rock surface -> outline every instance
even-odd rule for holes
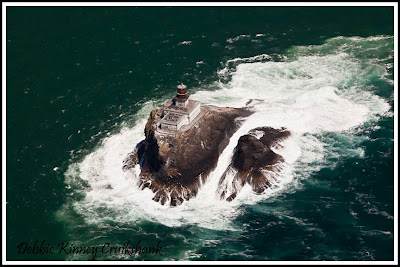
[[[271,150],[272,145],[278,145],[278,142],[290,136],[290,132],[283,128],[277,129],[266,127],[252,129],[247,135],[241,136],[235,149],[232,161],[220,180],[218,192],[222,199],[229,201],[234,199],[245,184],[249,184],[255,193],[262,193],[267,188],[271,186],[277,178],[277,174],[279,174],[283,160],[282,156]]]
[[[243,118],[248,116],[253,113],[246,109],[209,106],[202,106],[200,116],[189,129],[185,130],[185,127],[177,132],[172,132],[166,133],[157,128],[157,123],[160,119],[158,115],[158,109],[154,109],[151,113],[145,128],[145,139],[137,145],[134,151],[128,155],[123,164],[123,170],[129,170],[139,163],[141,167],[140,180],[139,185],[141,189],[150,188],[155,194],[153,200],[163,204],[169,204],[173,206],[181,204],[184,200],[188,200],[197,194],[201,182],[204,182],[208,175],[216,166],[218,159],[224,148],[228,145],[230,138],[239,127]]]

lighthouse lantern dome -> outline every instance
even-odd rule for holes
[[[174,97],[173,102],[176,106],[182,107],[186,107],[186,106],[188,102],[189,95],[187,93],[187,86],[182,83],[181,84],[177,86],[177,95]]]

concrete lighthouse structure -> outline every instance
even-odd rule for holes
[[[177,131],[183,126],[192,123],[196,118],[199,114],[201,110],[201,105],[199,101],[189,99],[189,95],[187,93],[187,86],[181,83],[181,84],[177,86],[177,92],[176,96],[172,99],[166,100],[163,104],[163,106],[160,110],[160,114],[161,119],[159,125],[159,129],[164,130],[168,130]]]

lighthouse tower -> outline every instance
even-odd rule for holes
[[[181,84],[177,86],[177,94],[173,99],[173,103],[178,107],[186,107],[188,103],[188,100],[189,96],[187,93],[187,86],[182,83]]]

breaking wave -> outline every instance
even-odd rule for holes
[[[97,148],[80,162],[71,164],[65,174],[65,182],[71,191],[70,206],[90,224],[97,224],[107,221],[132,224],[142,221],[153,221],[169,226],[178,226],[190,224],[212,229],[237,229],[233,221],[241,212],[239,207],[244,204],[253,204],[279,194],[288,193],[301,187],[301,181],[324,167],[335,167],[331,159],[342,157],[363,157],[364,151],[358,145],[369,137],[357,134],[360,128],[373,124],[382,116],[391,116],[390,106],[385,99],[375,94],[371,80],[390,83],[386,59],[393,55],[393,38],[384,36],[366,38],[352,37],[339,37],[327,40],[324,44],[315,46],[293,47],[283,55],[261,55],[244,59],[238,58],[227,62],[218,73],[222,79],[209,87],[214,89],[204,88],[193,93],[191,98],[199,100],[204,104],[238,107],[250,106],[255,111],[231,138],[229,144],[220,156],[217,167],[210,175],[208,180],[201,188],[197,196],[177,207],[167,207],[152,201],[153,194],[148,188],[142,191],[137,188],[137,177],[139,169],[131,173],[122,171],[122,161],[144,137],[143,130],[150,111],[158,102],[147,102],[135,117],[136,123],[134,127],[125,127],[118,133],[106,137]],[[274,148],[274,152],[282,155],[285,160],[277,182],[262,194],[258,195],[252,192],[250,186],[246,185],[232,202],[222,201],[217,194],[218,181],[228,166],[238,139],[252,129],[261,126],[268,126],[276,128],[285,127],[292,132],[292,136]]]

